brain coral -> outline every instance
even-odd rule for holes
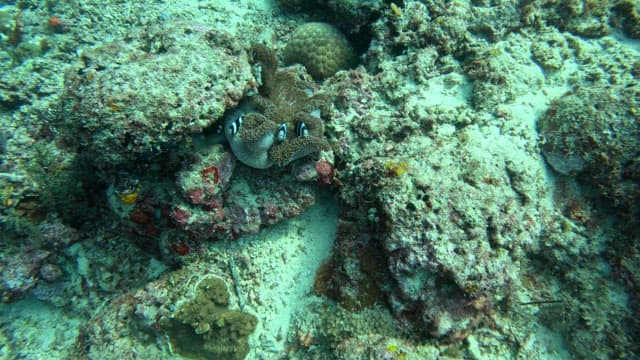
[[[354,66],[356,62],[356,56],[352,47],[344,35],[336,28],[330,24],[318,22],[311,22],[299,26],[292,34],[288,42],[284,51],[284,59],[286,64],[300,63],[304,65],[313,78],[317,80],[322,80],[332,75],[339,70],[349,68]]]

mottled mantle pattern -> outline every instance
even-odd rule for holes
[[[240,107],[226,116],[224,123],[224,132],[234,153],[240,161],[253,168],[268,168],[274,165],[283,166],[295,160],[316,152],[329,149],[329,144],[323,136],[323,121],[316,113],[328,114],[329,102],[324,95],[310,94],[311,84],[299,78],[294,71],[277,69],[277,58],[274,52],[262,45],[253,45],[250,52],[254,63],[260,67],[262,84],[259,94],[246,99]],[[308,129],[308,136],[299,136],[295,130],[302,122]],[[277,140],[281,124],[285,124],[288,130],[283,140]],[[239,116],[242,116],[242,123],[236,131],[234,125]]]

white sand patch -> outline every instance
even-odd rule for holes
[[[244,310],[258,317],[257,328],[250,338],[251,352],[247,359],[273,358],[277,354],[283,355],[285,350],[285,339],[291,325],[293,314],[304,305],[313,294],[312,289],[316,271],[323,261],[329,257],[336,233],[338,214],[338,206],[331,194],[322,192],[318,197],[316,204],[298,217],[284,221],[272,228],[262,230],[257,234],[244,237],[233,243],[218,243],[221,251],[235,253],[237,269],[240,285],[240,292],[245,304]]]
[[[67,359],[73,350],[83,320],[61,309],[33,299],[26,299],[9,305],[4,304],[0,305],[0,316],[3,320],[0,329],[0,359],[13,359],[17,358],[32,359]]]
[[[444,109],[453,108],[460,106],[465,106],[468,102],[472,89],[472,85],[465,76],[458,74],[446,74],[429,79],[428,86],[416,86],[413,91],[415,95],[407,100],[410,105],[413,106],[412,102],[420,102],[422,106],[435,107],[440,107]]]

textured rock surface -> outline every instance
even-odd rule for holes
[[[613,28],[620,30],[630,37],[638,39],[640,35],[640,18],[637,13],[639,5],[636,1],[624,0],[610,2],[590,1],[578,1],[572,0],[558,3],[545,0],[536,0],[523,4],[521,11],[523,22],[528,25],[540,26],[544,23],[552,24],[565,31],[588,38],[596,38],[610,34]]]
[[[183,196],[173,199],[173,207],[171,211],[171,218],[178,228],[186,231],[196,240],[215,240],[235,238],[241,235],[255,233],[264,227],[298,215],[316,201],[312,184],[301,184],[293,177],[283,177],[281,172],[261,173],[256,170],[245,167],[236,169],[233,180],[228,186],[226,182],[230,175],[229,169],[233,167],[231,154],[223,150],[221,146],[209,149],[209,153],[220,161],[200,162],[183,171],[178,186]],[[215,172],[219,173],[217,183],[215,179]]]
[[[159,26],[151,26],[135,32],[128,43],[116,41],[83,52],[77,65],[68,70],[65,77],[65,92],[62,98],[62,116],[69,140],[89,150],[98,168],[109,168],[137,161],[146,161],[180,145],[189,137],[214,124],[226,110],[236,105],[250,87],[250,82],[253,78],[243,46],[230,34],[219,28],[192,23],[169,22]]]
[[[243,359],[246,354],[240,355],[240,344],[244,344],[244,351],[247,351],[246,337],[251,331],[251,326],[245,328],[234,321],[244,316],[255,328],[255,318],[240,311],[228,309],[231,304],[236,308],[237,299],[228,292],[227,283],[232,281],[221,271],[225,263],[208,259],[208,269],[202,266],[189,267],[169,274],[147,284],[142,288],[115,298],[111,303],[96,314],[80,335],[83,351],[90,356],[103,358],[112,356],[126,357],[133,353],[145,352],[146,356],[157,358],[175,358],[173,354],[168,354],[154,344],[158,341],[163,342],[166,336],[178,353],[191,358],[206,359],[212,356],[230,359]],[[130,334],[131,328],[140,330]],[[216,317],[220,322],[213,322]]]
[[[548,163],[558,172],[565,175],[577,174],[589,184],[594,186],[600,195],[610,201],[612,205],[620,207],[626,211],[630,220],[635,219],[640,212],[638,205],[640,198],[640,158],[636,150],[640,148],[640,91],[639,87],[613,86],[601,87],[579,88],[564,95],[552,103],[549,109],[539,120],[537,125],[542,138],[541,144],[543,153]]]
[[[424,326],[431,324],[432,335],[451,336],[464,330],[478,311],[464,305],[469,299],[488,298],[498,302],[519,287],[520,257],[537,248],[541,222],[549,208],[544,199],[546,190],[541,164],[536,158],[535,137],[524,128],[512,136],[499,135],[497,126],[482,123],[488,119],[484,115],[473,112],[444,111],[419,114],[416,108],[407,111],[415,115],[401,127],[397,126],[401,116],[391,108],[371,110],[370,102],[376,103],[377,88],[370,76],[359,74],[356,83],[348,81],[342,84],[353,90],[348,100],[363,105],[360,113],[352,113],[340,121],[362,129],[358,137],[362,142],[345,141],[350,148],[337,155],[348,158],[350,166],[342,172],[341,180],[345,185],[341,192],[343,201],[356,207],[372,204],[360,211],[376,214],[369,217],[375,226],[385,229],[380,239],[384,245],[390,272],[398,287],[391,297],[397,313],[410,312]],[[452,124],[464,117],[473,124],[458,130]],[[393,137],[397,143],[386,147],[383,154],[375,142],[390,144]],[[376,118],[375,122],[358,120]],[[377,179],[374,184],[363,179]],[[372,123],[379,127],[370,129]]]

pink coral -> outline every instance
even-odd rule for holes
[[[176,207],[172,213],[172,217],[175,223],[180,226],[184,226],[188,225],[191,214],[192,213],[187,210],[183,209],[179,207]]]
[[[320,184],[324,185],[328,185],[332,183],[332,178],[334,174],[334,169],[332,165],[328,161],[322,160],[316,163],[315,167],[318,174],[320,178]]]

